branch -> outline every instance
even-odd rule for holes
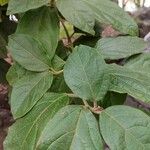
[[[83,100],[83,102],[86,108],[89,108],[90,111],[96,114],[100,114],[103,110],[103,108],[99,106],[97,106],[97,102],[96,101],[92,102],[94,103],[94,107],[91,107],[86,100]]]
[[[67,29],[65,25],[63,20],[61,18],[60,21],[63,27],[66,34],[68,40],[68,44],[71,45],[72,45],[72,43],[71,38]]]

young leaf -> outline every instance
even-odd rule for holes
[[[147,43],[142,39],[137,37],[125,36],[119,36],[121,37],[111,38],[103,38],[98,41],[96,49],[103,55],[104,59],[118,59],[125,58],[131,56],[135,54],[142,53],[146,47],[147,45]]]
[[[57,0],[56,4],[59,10],[65,18],[75,26],[80,29],[84,31],[94,35],[94,28],[93,30],[95,23],[96,20],[103,24],[109,24],[123,33],[133,35],[137,35],[138,33],[138,27],[137,25],[131,17],[118,6],[114,3],[109,0],[89,0],[91,1],[83,0]]]
[[[57,13],[55,8],[45,6],[34,10],[33,10],[26,12],[23,16],[19,21],[19,22],[16,33],[19,34],[27,34],[31,36],[32,38],[36,39],[41,42],[44,47],[49,58],[52,59],[55,53],[56,48],[58,43],[59,35],[59,21]]]
[[[143,112],[139,110],[126,106],[112,106],[103,111],[100,115],[100,121],[99,119],[100,128],[102,135],[106,143],[107,143],[111,150],[117,150],[115,149],[122,150],[126,149],[130,150],[137,149],[142,150],[140,149],[149,150],[150,144],[150,117]]]
[[[49,3],[51,1],[49,0],[39,0],[41,1],[37,0],[23,0],[25,1],[19,0],[10,0],[8,4],[7,14],[9,15],[12,14],[21,13],[27,11],[31,9],[34,9],[40,7]]]
[[[73,105],[75,106],[67,106],[63,108],[55,115],[53,119],[48,122],[44,130],[43,131],[41,136],[37,144],[37,149],[40,150],[69,150],[67,149],[74,150],[79,150],[86,149],[95,150],[99,150],[103,149],[103,146],[101,137],[99,131],[97,122],[95,118],[91,112],[87,109],[82,107],[83,106],[77,106]]]
[[[69,100],[69,99],[65,94],[47,93],[46,93],[33,108],[29,113],[22,118],[19,119],[10,127],[7,138],[6,139],[4,144],[4,148],[8,150],[35,150],[35,147],[36,143],[40,136],[42,131],[49,120],[51,120],[51,119],[60,108],[68,104]]]
[[[51,86],[53,78],[52,74],[51,73],[47,71],[48,72],[38,73],[33,73],[29,75],[27,75],[23,77],[19,80],[13,85],[13,88],[11,96],[11,110],[13,114],[14,118],[18,118],[24,116],[25,114],[31,110],[31,109],[37,102],[46,92]]]
[[[105,95],[108,89],[109,85],[109,77],[105,72],[106,67],[107,67],[103,59],[98,52],[94,49],[87,46],[83,46],[83,45],[75,48],[74,51],[69,57],[65,65],[64,70],[64,77],[67,84],[73,92],[81,98],[84,99],[93,101],[94,100],[101,100]]]
[[[25,68],[28,70],[33,71],[44,71],[49,69],[51,65],[51,61],[47,55],[46,56],[46,51],[44,45],[38,41],[27,35],[21,34],[18,34],[10,36],[9,40],[8,47],[14,59]]]

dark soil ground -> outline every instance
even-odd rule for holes
[[[8,102],[8,87],[9,86],[0,84],[0,150],[3,150],[3,142],[7,134],[7,130],[8,126],[10,126],[12,124],[13,120],[10,112],[10,108]]]

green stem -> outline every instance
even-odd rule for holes
[[[70,93],[66,93],[67,96],[73,98],[78,98],[78,96],[74,95],[76,94]]]
[[[52,68],[50,68],[50,72],[54,75],[58,75],[63,73],[63,70],[61,70],[57,71]]]
[[[94,101],[93,103],[95,109],[96,108],[98,107],[97,102],[98,101]]]
[[[83,100],[83,102],[86,108],[87,106],[87,108],[91,107],[86,100]]]
[[[70,36],[68,31],[64,23],[64,20],[60,19],[60,21],[63,27],[67,37],[68,43],[68,44],[72,49],[73,45],[72,40],[71,41],[71,36]]]

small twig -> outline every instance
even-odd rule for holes
[[[74,32],[73,32],[70,36],[71,39],[74,35],[76,33]]]
[[[94,103],[94,107],[91,107],[86,100],[83,100],[83,102],[86,108],[89,108],[89,110],[92,110],[90,111],[96,114],[100,114],[103,110],[103,108],[99,106],[97,106],[97,102],[95,100]]]
[[[103,110],[103,108],[99,106],[95,107],[96,108],[92,107],[94,108],[89,108],[92,112],[96,114],[100,114]]]
[[[98,101],[94,101],[93,103],[95,109],[96,108],[98,107],[97,102]]]
[[[90,107],[87,101],[85,100],[83,100],[83,102],[85,106],[85,107],[89,108]]]
[[[57,71],[52,68],[50,68],[50,72],[54,75],[58,75],[64,72],[62,71],[64,70]]]
[[[64,29],[68,40],[68,44],[71,45],[72,45],[72,43],[71,38],[67,29],[65,25],[63,20],[61,18],[60,21]]]
[[[66,93],[67,96],[73,98],[78,98],[78,96],[74,95],[76,94],[70,93]]]

